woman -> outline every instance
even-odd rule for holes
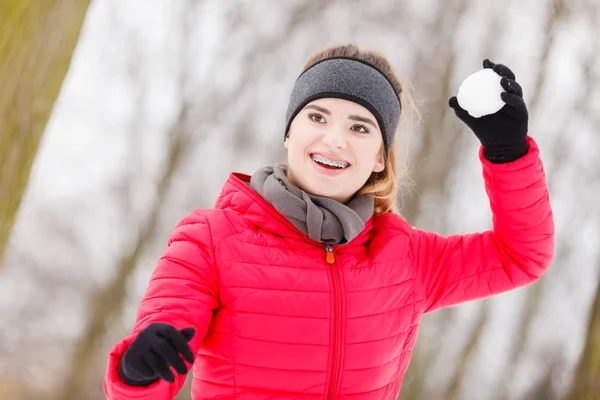
[[[444,236],[413,228],[395,212],[398,174],[394,141],[403,103],[408,100],[398,79],[384,56],[349,45],[329,48],[310,57],[291,94],[286,119],[285,143],[288,164],[263,167],[250,176],[233,173],[225,184],[214,208],[197,210],[178,223],[153,274],[139,309],[133,333],[118,343],[110,353],[104,387],[108,399],[172,399],[180,389],[193,362],[193,399],[397,399],[423,313],[504,292],[536,281],[550,265],[553,255],[554,222],[537,144],[527,134],[528,115],[520,87],[508,67],[485,60],[483,68],[491,68],[502,77],[504,107],[495,114],[474,119],[452,97],[449,102],[458,117],[468,125],[481,142],[480,160],[493,214],[493,230],[465,235]]]

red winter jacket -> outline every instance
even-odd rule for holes
[[[164,254],[159,260],[139,309],[133,333],[118,343],[109,355],[104,390],[109,400],[172,400],[186,379],[182,375],[172,384],[161,380],[146,387],[128,387],[118,377],[119,360],[137,334],[152,322],[170,323],[177,328],[194,327],[197,333],[190,343],[196,357],[193,369],[192,399],[335,399],[396,400],[415,342],[422,313],[503,292],[537,281],[550,264],[553,256],[554,224],[543,170],[536,144],[529,137],[530,151],[525,157],[507,164],[491,164],[481,156],[485,185],[493,212],[493,230],[473,234],[446,236],[413,228],[399,216],[389,213],[373,216],[360,235],[347,245],[335,246],[329,253],[322,243],[311,241],[248,186],[249,176],[233,173],[227,181],[214,209],[197,210],[182,220],[173,231]]]

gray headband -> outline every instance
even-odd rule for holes
[[[401,110],[400,100],[392,84],[380,70],[371,64],[361,60],[349,57],[332,57],[317,62],[302,73],[296,81],[291,94],[286,116],[286,124],[285,135],[287,136],[291,123],[295,116],[310,102],[320,98],[339,98],[351,101],[361,105],[369,110],[376,118],[382,133],[384,148],[387,154],[398,126]]]

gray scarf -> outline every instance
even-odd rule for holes
[[[310,194],[298,188],[290,183],[287,178],[285,164],[276,164],[258,169],[251,177],[250,186],[268,202],[272,205],[296,227],[312,239],[327,244],[344,244],[350,242],[364,229],[366,221],[372,216],[374,208],[374,198],[369,195],[360,195],[350,200],[347,204],[343,204],[333,199]]]

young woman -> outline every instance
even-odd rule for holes
[[[193,363],[192,399],[397,399],[423,313],[504,292],[536,281],[549,266],[553,256],[554,223],[538,147],[527,131],[528,115],[519,84],[508,67],[485,60],[483,65],[502,76],[504,107],[495,114],[473,119],[452,97],[449,102],[458,117],[468,125],[482,144],[479,155],[493,215],[493,230],[478,233],[446,236],[413,228],[396,213],[397,171],[394,141],[405,96],[400,83],[384,56],[349,45],[329,48],[309,58],[291,93],[283,138],[288,164],[263,167],[250,176],[234,173],[228,178],[214,208],[195,210],[176,226],[152,276],[131,335],[116,344],[109,357],[104,389],[109,400],[173,400]]]

